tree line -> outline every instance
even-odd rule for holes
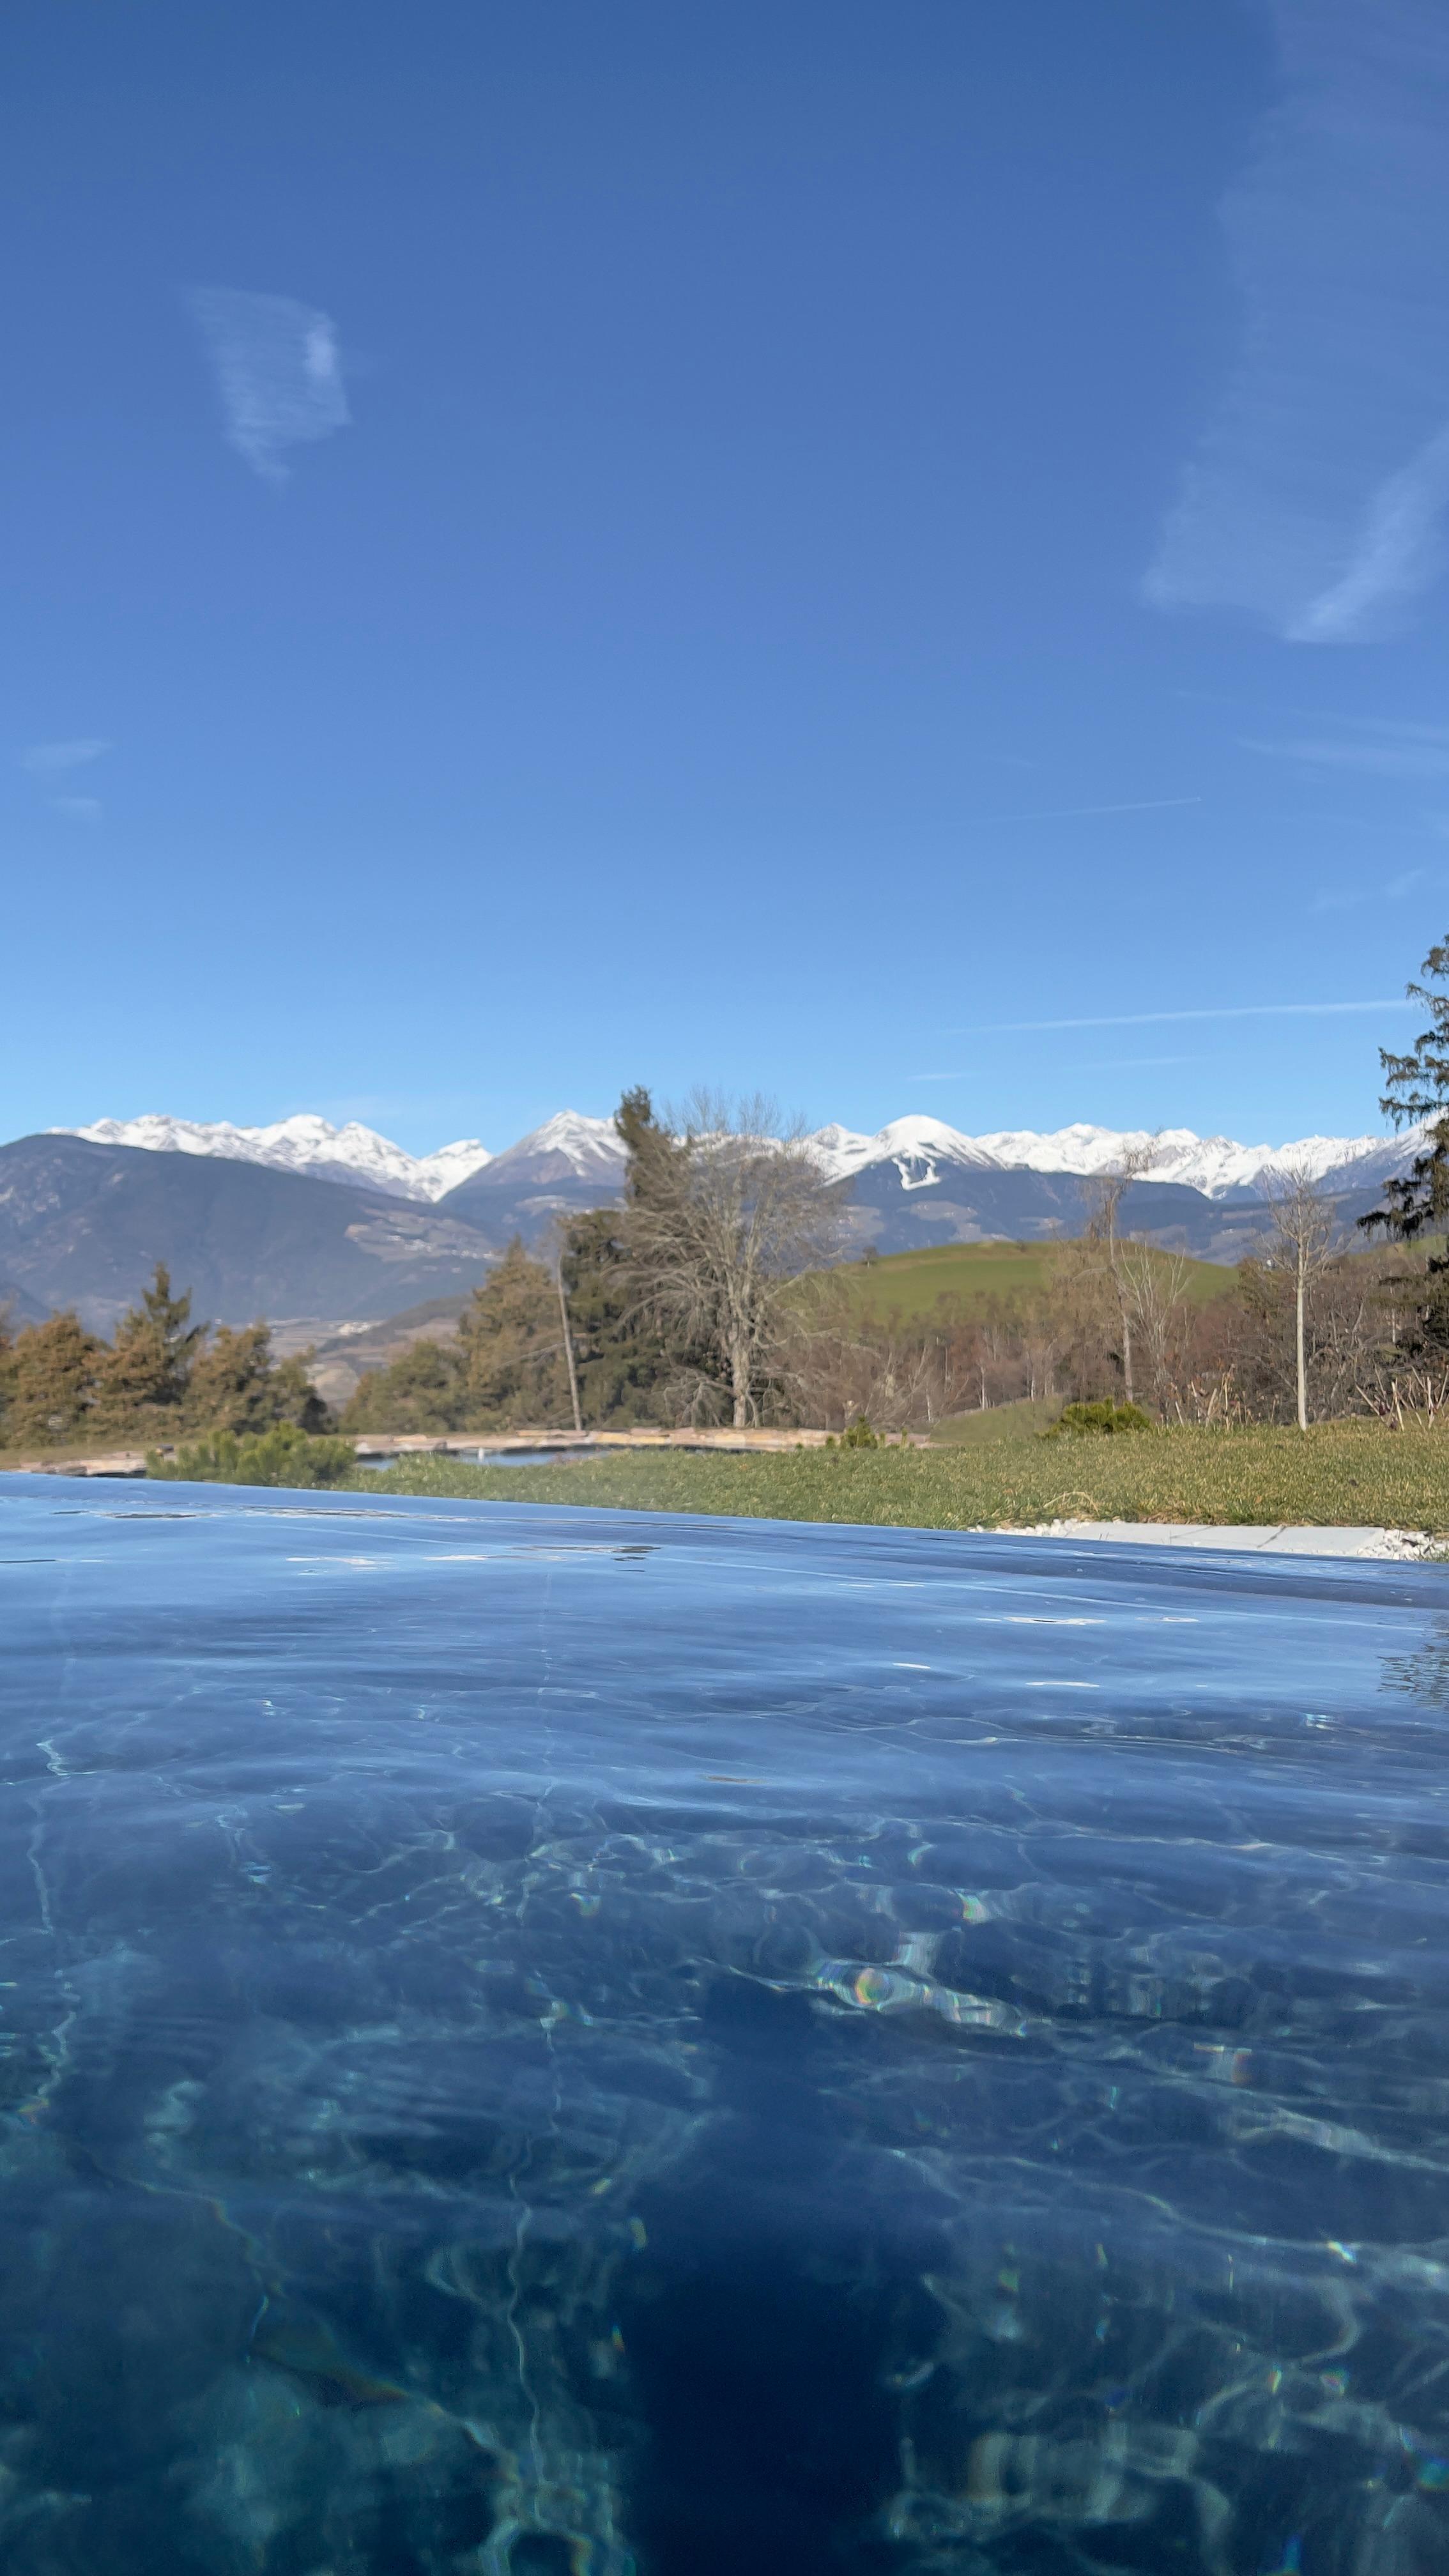
[[[1205,1300],[1190,1292],[1188,1263],[1151,1245],[1129,1244],[1115,1276],[1101,1244],[1088,1237],[1051,1247],[1041,1288],[1018,1297],[993,1296],[967,1310],[945,1295],[924,1318],[860,1321],[826,1281],[800,1342],[791,1374],[802,1403],[798,1418],[835,1428],[864,1415],[878,1430],[927,1429],[952,1416],[1007,1404],[1135,1403],[1169,1424],[1300,1423],[1362,1415],[1394,1421],[1449,1419],[1449,1315],[1442,1286],[1422,1250],[1339,1248],[1312,1268],[1303,1297],[1303,1371],[1298,1376],[1298,1280],[1289,1260],[1266,1249],[1224,1273],[1222,1292]]]
[[[515,1239],[445,1341],[421,1340],[361,1383],[342,1416],[343,1431],[487,1431],[530,1426],[802,1425],[839,1430],[863,1417],[881,1430],[928,1428],[949,1416],[1017,1400],[1145,1403],[1167,1422],[1308,1421],[1353,1412],[1435,1420],[1449,1405],[1449,944],[1449,940],[1430,951],[1414,995],[1430,1022],[1406,1053],[1383,1053],[1388,1117],[1423,1128],[1411,1168],[1363,1223],[1373,1242],[1352,1250],[1306,1172],[1285,1172],[1272,1184],[1264,1243],[1204,1302],[1181,1255],[1123,1234],[1119,1214],[1138,1159],[1089,1183],[1082,1236],[1051,1246],[1042,1287],[1032,1296],[967,1308],[944,1297],[924,1320],[873,1320],[838,1269],[840,1209],[798,1128],[781,1136],[770,1104],[702,1094],[661,1116],[643,1087],[624,1094],[615,1121],[627,1157],[620,1203],[567,1222],[542,1257]],[[0,1340],[0,1438],[7,1448],[120,1437],[155,1447],[195,1430],[245,1437],[285,1424],[310,1433],[333,1427],[302,1358],[276,1359],[267,1325],[199,1327],[159,1263],[152,1285],[105,1343],[68,1311]]]
[[[190,1293],[174,1294],[167,1267],[158,1261],[150,1287],[118,1323],[110,1341],[88,1331],[71,1309],[10,1334],[0,1317],[0,1444],[8,1450],[68,1446],[93,1439],[159,1447],[190,1431],[220,1429],[246,1436],[285,1422],[309,1433],[328,1427],[327,1409],[307,1376],[305,1356],[277,1359],[265,1321],[242,1327],[192,1325]]]
[[[625,1094],[615,1119],[627,1156],[621,1206],[583,1214],[564,1229],[547,1260],[531,1257],[517,1239],[475,1293],[448,1342],[417,1341],[390,1367],[368,1375],[344,1413],[341,1429],[439,1432],[530,1425],[748,1424],[795,1418],[787,1372],[784,1302],[793,1282],[836,1250],[834,1203],[799,1134],[777,1135],[771,1104],[759,1099],[733,1105],[705,1092],[662,1119],[642,1087]],[[199,1328],[159,1263],[151,1286],[106,1343],[68,1311],[0,1340],[0,1440],[9,1449],[125,1439],[155,1450],[196,1432],[247,1437],[285,1424],[313,1434],[335,1427],[300,1358],[276,1359],[267,1326]]]
[[[838,1246],[836,1206],[798,1133],[777,1141],[765,1103],[731,1111],[708,1096],[661,1120],[644,1089],[626,1094],[616,1121],[628,1155],[622,1204],[566,1226],[549,1261],[528,1255],[519,1242],[473,1299],[453,1343],[420,1343],[362,1384],[343,1417],[346,1429],[484,1430],[568,1421],[591,1428],[712,1422],[802,1424],[837,1430],[863,1418],[882,1430],[926,1429],[949,1416],[1018,1400],[1146,1403],[1160,1420],[1210,1426],[1250,1420],[1298,1423],[1356,1414],[1434,1420],[1449,1410],[1449,1249],[1435,1240],[1449,1231],[1449,940],[1432,949],[1411,992],[1430,1022],[1406,1053],[1383,1052],[1386,1116],[1425,1128],[1408,1176],[1386,1184],[1382,1205],[1361,1222],[1371,1242],[1353,1244],[1305,1170],[1284,1170],[1271,1182],[1262,1243],[1204,1300],[1182,1256],[1122,1233],[1121,1200],[1149,1157],[1134,1154],[1087,1185],[1082,1236],[1052,1247],[1043,1286],[1032,1296],[965,1307],[945,1296],[926,1319],[873,1320],[830,1261]]]
[[[629,1155],[621,1205],[574,1220],[544,1259],[515,1242],[446,1341],[421,1341],[363,1381],[341,1418],[344,1430],[448,1432],[576,1423],[583,1429],[756,1423],[840,1430],[863,1418],[880,1431],[927,1430],[948,1417],[1017,1401],[1141,1403],[1168,1423],[1301,1422],[1356,1413],[1433,1415],[1449,1402],[1449,1266],[1402,1234],[1394,1247],[1357,1248],[1336,1238],[1333,1212],[1301,1172],[1278,1176],[1260,1250],[1223,1275],[1221,1294],[1203,1299],[1200,1269],[1177,1253],[1124,1236],[1118,1219],[1135,1160],[1087,1184],[1082,1236],[1044,1248],[1042,1284],[1032,1294],[970,1303],[944,1295],[926,1316],[880,1319],[863,1312],[856,1279],[831,1266],[833,1205],[799,1140],[769,1141],[760,1103],[731,1114],[715,1101],[660,1121],[644,1091],[627,1094],[617,1121]]]
[[[1449,943],[1432,946],[1407,994],[1422,1005],[1427,1023],[1405,1051],[1379,1050],[1386,1081],[1379,1109],[1397,1127],[1421,1130],[1408,1173],[1385,1182],[1380,1206],[1359,1219],[1355,1245],[1305,1169],[1284,1169],[1269,1184],[1264,1240],[1206,1302],[1190,1296],[1188,1266],[1178,1255],[1124,1236],[1117,1224],[1123,1192],[1151,1157],[1127,1155],[1118,1169],[1087,1185],[1088,1219],[1080,1239],[1055,1248],[1046,1288],[1027,1300],[995,1300],[967,1317],[942,1300],[930,1321],[907,1328],[851,1324],[836,1283],[822,1283],[815,1324],[796,1365],[796,1384],[809,1389],[818,1419],[840,1422],[864,1414],[881,1427],[916,1426],[967,1409],[1027,1398],[1050,1402],[1145,1401],[1161,1420],[1210,1425],[1253,1420],[1294,1424],[1361,1414],[1396,1422],[1449,1420]]]
[[[625,1093],[614,1122],[627,1153],[620,1203],[563,1225],[547,1258],[530,1255],[517,1239],[470,1301],[453,1340],[416,1342],[390,1366],[367,1375],[341,1417],[343,1429],[436,1432],[568,1424],[595,1429],[730,1424],[740,1427],[801,1419],[788,1369],[794,1285],[838,1249],[838,1218],[826,1184],[798,1132],[779,1135],[772,1105],[758,1098],[735,1104],[704,1092],[661,1117],[646,1088]]]

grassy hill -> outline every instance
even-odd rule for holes
[[[843,1265],[832,1275],[847,1282],[854,1310],[863,1321],[917,1323],[931,1319],[943,1299],[959,1314],[979,1312],[995,1301],[1023,1302],[1049,1288],[1064,1248],[1057,1245],[992,1241],[978,1244],[946,1244]],[[1205,1303],[1232,1290],[1233,1273],[1222,1265],[1194,1259],[1186,1263],[1185,1293],[1195,1302]]]

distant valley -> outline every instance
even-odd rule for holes
[[[611,1122],[565,1111],[500,1153],[467,1139],[418,1158],[359,1124],[336,1126],[310,1114],[256,1129],[148,1117],[26,1137],[0,1148],[0,1297],[20,1322],[72,1305],[92,1328],[109,1331],[160,1257],[193,1293],[198,1317],[241,1324],[262,1313],[284,1324],[377,1325],[423,1304],[465,1297],[516,1234],[536,1245],[560,1219],[617,1197],[624,1159]],[[1417,1139],[1313,1138],[1273,1149],[1171,1130],[1151,1140],[1088,1126],[970,1137],[926,1116],[894,1121],[873,1138],[827,1126],[810,1143],[841,1201],[843,1254],[1002,1238],[1030,1241],[1079,1233],[1087,1215],[1082,1177],[1113,1163],[1128,1145],[1151,1144],[1154,1168],[1125,1194],[1124,1225],[1218,1262],[1237,1260],[1263,1231],[1263,1189],[1278,1164],[1306,1164],[1348,1221],[1375,1205],[1384,1176],[1407,1167]]]

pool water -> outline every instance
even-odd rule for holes
[[[1449,2563],[1449,1578],[1436,1569],[1200,1556],[920,1533],[169,1485],[105,1497],[51,1478],[0,1478],[0,2033],[0,2566],[25,2576],[1098,2576],[1441,2576]]]

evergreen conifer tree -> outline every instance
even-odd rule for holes
[[[334,1427],[334,1417],[308,1374],[308,1366],[315,1354],[312,1347],[272,1363],[270,1381],[271,1420],[275,1424],[287,1424],[310,1435],[322,1434]]]
[[[673,1421],[668,1392],[674,1363],[658,1328],[642,1312],[632,1279],[618,1209],[599,1209],[576,1218],[565,1233],[561,1265],[573,1333],[583,1421],[587,1429]]]
[[[527,1254],[520,1238],[515,1236],[496,1270],[474,1294],[459,1326],[464,1386],[464,1417],[469,1427],[505,1427],[518,1424],[561,1425],[572,1419],[555,1279],[547,1268]]]
[[[189,1292],[174,1297],[166,1264],[157,1260],[151,1286],[143,1291],[141,1302],[122,1317],[99,1368],[96,1411],[97,1428],[106,1432],[133,1430],[151,1441],[163,1436],[180,1421],[197,1346],[203,1340],[203,1328],[190,1326],[191,1298]]]
[[[1379,1108],[1398,1127],[1423,1122],[1427,1130],[1422,1151],[1416,1155],[1408,1175],[1384,1182],[1384,1207],[1359,1221],[1366,1229],[1383,1228],[1406,1241],[1426,1231],[1440,1233],[1449,1223],[1449,988],[1449,940],[1430,949],[1421,970],[1428,983],[1411,983],[1405,988],[1409,998],[1424,1003],[1429,1023],[1403,1055],[1380,1049],[1387,1086]]]
[[[187,1428],[226,1431],[240,1435],[264,1432],[278,1422],[288,1422],[309,1433],[324,1430],[330,1421],[326,1406],[307,1376],[307,1353],[276,1362],[272,1356],[270,1327],[260,1321],[243,1328],[217,1326],[192,1363],[185,1411]]]
[[[5,1411],[5,1439],[11,1449],[66,1444],[88,1427],[95,1402],[99,1368],[106,1346],[85,1330],[74,1311],[64,1311],[22,1331],[11,1346],[6,1366],[9,1399]]]
[[[464,1428],[466,1388],[462,1347],[456,1338],[442,1344],[430,1338],[419,1338],[384,1368],[367,1371],[344,1410],[341,1426],[346,1430],[444,1433]]]
[[[1429,1023],[1403,1055],[1380,1049],[1380,1061],[1387,1078],[1380,1109],[1397,1126],[1422,1122],[1427,1132],[1407,1175],[1384,1181],[1384,1205],[1358,1221],[1365,1231],[1383,1230],[1404,1242],[1449,1231],[1449,988],[1449,941],[1448,937],[1429,950],[1420,972],[1429,981],[1406,986],[1408,997],[1425,1003]],[[1415,1355],[1438,1359],[1449,1346],[1449,1257],[1430,1252],[1406,1347]]]

